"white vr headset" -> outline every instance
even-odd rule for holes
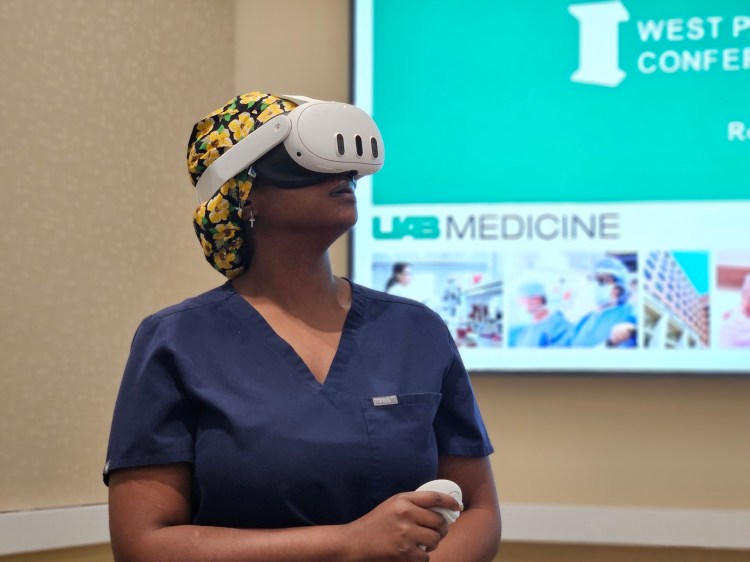
[[[343,103],[317,100],[301,96],[278,96],[299,105],[293,111],[274,117],[234,145],[208,166],[199,179],[196,188],[199,204],[208,201],[224,183],[250,166],[258,177],[278,187],[295,188],[315,184],[334,174],[351,173],[355,179],[378,171],[384,163],[384,145],[378,127],[369,115],[357,107]]]

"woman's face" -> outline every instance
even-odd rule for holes
[[[411,282],[412,278],[412,273],[411,268],[407,266],[403,268],[401,272],[396,274],[396,277],[399,283],[403,285],[407,285]]]
[[[543,297],[538,295],[523,297],[520,300],[522,306],[527,313],[532,315],[538,312],[545,307],[545,302]]]
[[[595,300],[599,306],[609,306],[617,303],[621,292],[620,288],[616,284],[614,277],[607,275],[597,275],[594,280],[595,282]]]
[[[255,226],[257,236],[280,229],[287,233],[297,231],[312,235],[316,232],[339,236],[351,228],[357,222],[357,214],[355,190],[355,182],[346,174],[339,174],[313,185],[300,188],[288,189],[276,187],[259,181],[252,187],[249,198],[256,221]]]

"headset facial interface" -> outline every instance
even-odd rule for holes
[[[356,179],[377,172],[383,165],[385,152],[382,137],[376,124],[368,114],[355,106],[343,103],[322,101],[299,96],[279,96],[299,104],[292,112],[276,116],[244,138],[214,161],[202,174],[196,187],[199,202],[208,201],[224,183],[243,170],[251,166],[258,178],[278,187],[295,188],[315,184],[333,175],[348,173]]]

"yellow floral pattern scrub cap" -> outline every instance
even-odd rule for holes
[[[220,156],[253,131],[277,115],[290,112],[296,107],[296,103],[259,92],[252,92],[234,98],[199,122],[193,128],[188,145],[188,168],[194,187],[208,166]],[[210,199],[198,207],[194,214],[194,228],[202,246],[207,261],[222,274],[231,279],[243,273],[249,265],[241,248],[248,242],[245,238],[240,211],[247,202],[253,182],[250,172],[247,168],[222,185]]]

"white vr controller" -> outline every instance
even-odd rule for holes
[[[439,492],[454,497],[462,506],[462,492],[460,488],[455,482],[444,479],[438,479],[426,483],[420,486],[416,491],[421,492],[426,491]],[[455,511],[444,508],[435,507],[430,510],[442,515],[446,522],[450,525],[454,523],[460,515],[460,511]],[[425,545],[418,545],[422,550],[426,550]]]

